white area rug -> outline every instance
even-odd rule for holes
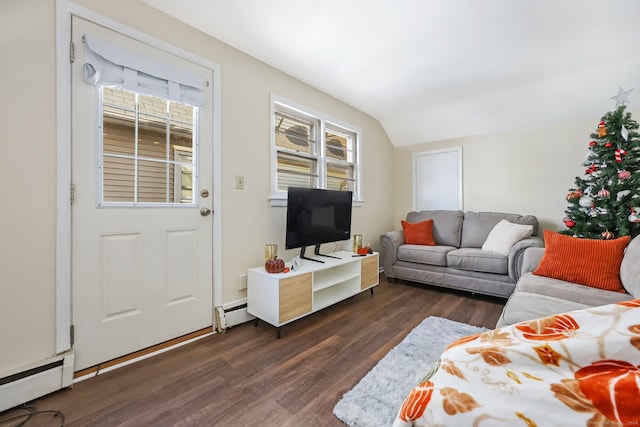
[[[430,370],[446,346],[457,338],[482,332],[487,329],[465,324],[438,317],[428,317],[408,334],[401,343],[395,347],[352,389],[346,393],[334,408],[334,414],[350,427],[379,427],[392,425],[396,415],[405,397],[411,390]]]

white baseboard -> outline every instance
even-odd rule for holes
[[[23,367],[17,370],[17,372],[7,377],[8,381],[4,384],[0,385],[0,412],[30,401],[42,396],[72,385],[73,381],[74,355],[72,351],[44,360],[35,364]]]

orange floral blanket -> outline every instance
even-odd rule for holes
[[[557,426],[614,427],[640,426],[640,299],[542,318],[462,338],[449,345],[434,368],[406,398],[394,422],[394,427],[417,426],[477,426],[481,427],[508,426],[542,427]]]

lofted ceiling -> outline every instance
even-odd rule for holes
[[[380,122],[396,147],[585,118],[601,116],[616,105],[610,98],[618,93],[619,87],[637,90],[630,93],[630,109],[639,109],[640,102],[640,0],[321,0],[142,0],[148,4],[372,116]]]

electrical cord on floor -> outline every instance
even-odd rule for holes
[[[4,425],[11,422],[19,420],[26,417],[27,418],[14,426],[21,427],[27,424],[30,419],[34,416],[39,414],[52,413],[54,418],[60,416],[60,427],[64,427],[64,416],[61,411],[51,410],[38,410],[34,407],[30,406],[24,406],[26,407],[15,408],[18,410],[22,410],[27,411],[27,413],[13,416],[5,419],[0,419],[0,425]]]

